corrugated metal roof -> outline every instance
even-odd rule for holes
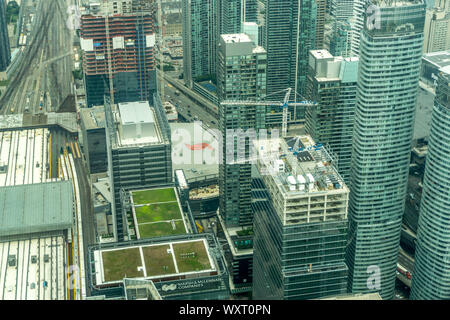
[[[72,181],[62,181],[34,184],[0,187],[0,236],[5,236],[43,232],[61,230],[71,228],[74,207],[73,202],[73,194]]]

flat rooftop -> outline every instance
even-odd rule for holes
[[[138,239],[158,237],[188,233],[187,230],[179,201],[174,188],[161,188],[159,189],[150,189],[130,192],[133,209],[133,215]]]
[[[44,127],[39,129],[16,130],[6,131],[0,131],[0,187],[35,183],[39,183],[47,181],[47,167],[49,149],[48,149],[50,134],[49,130]]]
[[[308,135],[294,137],[260,140],[255,141],[255,146],[258,152],[258,161],[263,164],[264,170],[267,170],[272,176],[277,185],[284,194],[299,194],[322,193],[337,190],[349,191],[340,175],[332,164],[333,159],[322,144],[316,142]]]
[[[167,241],[154,244],[133,246],[122,248],[94,251],[96,278],[96,285],[115,283],[119,283],[125,278],[150,279],[160,279],[171,278],[178,276],[213,272],[217,270],[210,254],[208,244],[204,238],[199,240]]]
[[[428,53],[423,55],[422,59],[434,65],[439,69],[448,66],[450,66],[450,50],[445,50],[447,51],[443,51]]]
[[[82,108],[80,111],[80,116],[81,120],[84,124],[84,126],[86,130],[90,130],[102,128],[105,128],[105,115],[104,106],[95,106],[91,108]]]
[[[224,39],[225,43],[247,42],[252,42],[252,41],[248,35],[244,33],[241,33],[237,34],[223,34],[220,36]]]
[[[31,239],[15,241],[0,242],[0,300],[66,300],[66,283],[67,279],[66,266],[67,248],[63,236],[56,236],[54,237],[42,237],[38,239]]]
[[[116,135],[117,141],[119,147],[141,146],[145,145],[162,144],[164,141],[162,135],[160,126],[154,108],[150,106],[148,102],[130,102],[128,103],[119,103],[115,111],[113,111],[117,133]]]
[[[73,213],[73,192],[72,181],[60,181],[34,184],[0,187],[0,237],[61,230],[69,229],[72,227]]]
[[[197,121],[193,123],[170,123],[172,142],[172,160],[173,170],[183,170],[186,179],[188,183],[193,180],[208,176],[218,176],[219,170],[219,144],[214,131],[202,127]]]

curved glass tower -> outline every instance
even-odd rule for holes
[[[358,73],[357,100],[353,138],[352,167],[350,182],[349,233],[347,252],[347,264],[349,268],[349,291],[353,293],[379,292],[383,299],[393,299],[395,285],[396,269],[405,199],[419,75],[423,38],[425,7],[421,0],[384,1],[373,0],[368,4],[376,6],[376,10],[367,12],[364,29],[361,35],[360,59]]]
[[[450,204],[450,161],[449,157],[450,149],[450,66],[442,69],[438,79],[435,102],[433,112],[424,179],[424,184],[420,210],[414,268],[412,283],[411,299],[425,299],[429,300],[444,299],[450,299]]]

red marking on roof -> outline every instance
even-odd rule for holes
[[[212,148],[208,143],[202,143],[200,144],[195,144],[193,145],[185,144],[187,148],[193,151],[198,150],[204,150],[206,148],[213,150],[213,146]]]

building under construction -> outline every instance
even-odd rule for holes
[[[153,93],[157,90],[156,79],[155,56],[155,8],[153,1],[142,1],[128,0],[109,2],[90,1],[84,5],[81,20],[81,45],[83,52],[83,66],[86,89],[86,98],[88,107],[104,104],[104,94],[114,94],[114,102],[150,101]]]

